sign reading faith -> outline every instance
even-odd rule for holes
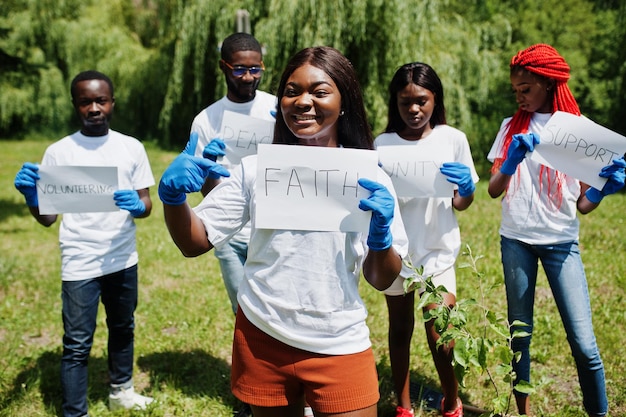
[[[285,145],[264,145],[259,145],[258,154],[256,188],[256,227],[266,229],[355,232],[367,232],[372,212],[358,209],[359,201],[369,196],[370,192],[357,184],[358,178],[366,178],[377,181],[377,152],[368,150]]]
[[[548,121],[540,133],[540,142],[530,154],[531,159],[549,167],[558,170],[598,189],[602,189],[607,180],[598,175],[602,167],[611,164],[613,160],[622,156],[626,151],[626,138],[584,117],[578,116],[566,112],[556,111]]]
[[[224,160],[225,165],[235,165],[239,164],[242,158],[249,155],[256,154],[259,144],[269,144],[272,142],[275,122],[273,121],[260,119],[230,111],[225,111],[222,119],[221,138],[224,142],[226,146]]]
[[[406,146],[402,145],[392,146],[379,146],[377,149],[382,167],[391,178],[396,192],[399,197],[416,197],[420,198],[435,197],[454,197],[454,184],[447,181],[446,176],[441,173],[439,168],[443,162],[452,161],[453,157],[452,153],[446,158],[446,152],[435,142],[425,142],[419,146]]]
[[[55,166],[39,165],[39,172],[40,179],[36,182],[40,214],[82,213],[118,211],[120,209],[115,204],[113,197],[114,191],[118,189],[118,180],[117,167],[69,166]]]

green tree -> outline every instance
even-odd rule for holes
[[[477,115],[489,107],[484,104],[493,99],[491,85],[504,76],[500,53],[501,49],[510,43],[511,31],[509,23],[495,12],[483,12],[483,17],[472,19],[460,11],[471,9],[465,2],[430,0],[420,2],[368,0],[341,2],[323,0],[300,2],[275,0],[270,3],[267,17],[262,17],[255,27],[255,35],[268,44],[267,62],[274,68],[281,68],[292,54],[303,47],[322,44],[332,46],[343,52],[355,65],[364,93],[369,118],[376,135],[386,127],[387,101],[387,86],[397,68],[406,63],[414,61],[426,62],[435,68],[444,83],[449,123],[467,132],[479,160],[485,157],[479,155],[484,135],[481,129],[484,125]],[[266,76],[271,86],[276,86],[280,72],[272,72]],[[492,127],[493,132],[497,131],[497,121]]]
[[[598,31],[594,37],[592,51],[589,57],[589,77],[593,81],[585,85],[588,112],[588,116],[602,125],[609,127],[626,136],[626,120],[623,116],[626,105],[626,2],[615,0],[605,0],[603,1],[595,1],[594,14]]]
[[[92,0],[5,0],[0,8],[0,137],[23,136],[30,130],[64,133],[74,126],[68,92],[70,79],[81,70],[92,68],[108,73],[116,83],[117,109],[113,127],[141,138],[156,138],[162,145],[179,148],[187,141],[190,124],[196,113],[225,94],[225,86],[218,66],[220,41],[236,29],[236,12],[245,8],[249,13],[251,31],[265,47],[266,72],[260,88],[274,93],[283,67],[292,54],[307,46],[328,45],[339,49],[354,63],[363,89],[369,118],[376,135],[386,126],[387,86],[395,70],[404,63],[420,60],[433,66],[444,82],[449,123],[467,133],[479,172],[485,176],[489,165],[485,158],[502,119],[515,111],[516,105],[510,94],[507,63],[515,52],[537,42],[552,43],[572,66],[571,86],[585,114],[611,129],[626,131],[626,122],[620,115],[626,100],[626,28],[626,4],[617,0],[480,0],[473,2],[458,0],[425,0],[417,3],[404,0],[212,0],[149,0],[96,2]]]
[[[122,0],[108,2],[106,7],[94,2],[88,3],[72,0],[34,0],[20,2],[0,19],[0,53],[3,57],[3,63],[0,67],[0,135],[19,135],[34,129],[55,135],[73,128],[69,89],[69,82],[74,75],[83,70],[96,69],[106,73],[113,79],[117,87],[116,94],[117,103],[116,124],[122,130],[134,130],[130,127],[136,123],[135,113],[128,104],[131,96],[135,98],[149,92],[140,81],[153,61],[155,51],[143,47],[126,24],[128,15],[134,11]],[[124,88],[134,84],[141,88]]]

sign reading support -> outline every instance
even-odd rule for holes
[[[612,164],[613,160],[618,158],[626,153],[626,137],[621,135],[595,123],[586,117],[578,116],[565,112],[557,111],[550,118],[540,133],[540,142],[530,154],[530,158],[535,161],[573,177],[600,190],[602,189],[607,180],[598,175],[603,167]]]

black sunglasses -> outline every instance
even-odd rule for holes
[[[238,77],[245,75],[248,71],[254,77],[260,76],[265,69],[263,62],[261,62],[261,66],[253,66],[249,67],[241,65],[237,65],[233,66],[223,60],[222,61],[232,72],[233,76]]]

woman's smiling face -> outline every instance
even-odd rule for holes
[[[287,80],[280,104],[284,120],[290,131],[299,139],[299,143],[304,145],[336,147],[338,142],[338,120],[341,110],[341,95],[333,79],[324,70],[306,63],[294,71]]]

